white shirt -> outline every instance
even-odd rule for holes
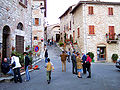
[[[15,67],[11,68],[13,69],[22,67],[21,66],[21,65],[19,61],[19,57],[13,56],[11,58],[11,63],[12,65],[15,60]]]

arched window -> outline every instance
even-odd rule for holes
[[[23,30],[23,25],[20,21],[17,26],[17,29],[22,30]]]

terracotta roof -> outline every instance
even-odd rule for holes
[[[120,5],[120,2],[108,2],[96,1],[79,1],[79,3],[75,6],[71,12],[71,13],[75,13],[73,12],[82,4],[95,4],[108,5]]]

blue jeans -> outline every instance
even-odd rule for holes
[[[47,57],[45,57],[45,63],[49,62],[47,61]]]
[[[26,74],[26,80],[30,80],[30,74],[29,76],[28,65],[26,68],[26,72],[25,70]]]

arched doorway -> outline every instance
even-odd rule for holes
[[[3,40],[2,38],[2,45],[3,43],[2,48],[2,58],[9,57],[10,55],[10,30],[9,26],[5,25],[7,26],[4,26],[3,31],[3,38],[2,36]]]

